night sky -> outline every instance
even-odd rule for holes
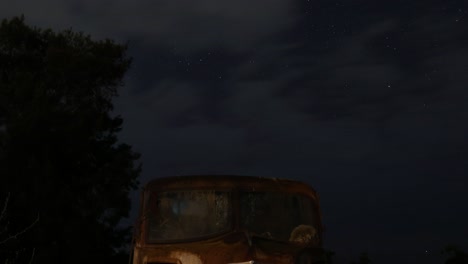
[[[24,14],[28,25],[59,30],[70,28],[90,34],[95,39],[111,38],[129,45],[128,55],[135,59],[115,104],[115,113],[124,117],[124,128],[120,135],[121,141],[131,144],[142,155],[143,171],[140,179],[143,184],[154,178],[173,175],[198,174],[233,174],[288,178],[305,181],[319,191],[325,227],[325,247],[336,252],[335,262],[341,264],[357,259],[361,252],[368,252],[373,263],[442,263],[441,249],[452,243],[468,248],[468,2],[460,0],[380,1],[347,0],[337,1],[313,0],[144,0],[128,1],[17,0],[0,2],[0,18]],[[136,209],[138,192],[132,195]],[[130,221],[136,219],[134,208]]]

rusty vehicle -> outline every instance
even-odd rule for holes
[[[140,213],[135,230],[133,250],[133,264],[234,264],[249,263],[274,264],[289,263],[293,264],[322,263],[325,259],[322,243],[322,226],[318,195],[309,185],[292,180],[245,176],[209,175],[211,176],[178,176],[156,179],[145,185],[141,195]]]

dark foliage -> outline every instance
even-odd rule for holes
[[[2,247],[3,253],[17,250],[34,251],[34,263],[100,263],[114,261],[122,255],[118,250],[129,241],[129,228],[119,228],[118,224],[122,217],[126,217],[130,207],[129,192],[137,187],[140,166],[136,164],[140,156],[128,145],[119,143],[116,134],[121,129],[122,118],[111,116],[113,97],[117,96],[117,88],[122,85],[122,78],[132,62],[126,56],[126,46],[115,44],[112,40],[93,41],[89,36],[69,30],[57,33],[30,27],[24,23],[24,18],[15,18],[3,21],[0,26],[0,171],[1,179],[0,190],[2,194],[10,193],[8,212],[8,226],[10,233],[14,234],[39,219],[34,227],[20,237],[11,240]]]
[[[468,254],[463,251],[458,247],[454,245],[448,245],[441,253],[449,255],[446,261],[445,260],[445,264],[468,264]]]
[[[367,264],[371,263],[370,259],[367,253],[363,252],[363,254],[362,252],[359,258],[359,261],[357,262],[351,262],[351,264]]]
[[[329,250],[325,250],[325,263],[328,264],[332,264],[333,262],[333,257],[336,253],[333,251]]]

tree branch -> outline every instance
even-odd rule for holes
[[[22,230],[13,235],[9,235],[8,237],[1,241],[0,240],[0,245],[5,243],[12,239],[17,239],[17,237],[23,234],[33,227],[39,220],[40,218],[39,213],[38,215],[34,222],[32,223],[28,226]]]
[[[10,196],[10,192],[8,192],[7,196],[4,203],[1,214],[0,215],[0,221],[5,217],[7,208],[8,206],[8,204]]]

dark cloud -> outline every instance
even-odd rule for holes
[[[235,1],[203,0],[194,2],[189,0],[163,1],[150,1],[146,0],[130,1],[64,1],[50,0],[38,2],[34,1],[23,0],[3,6],[0,12],[0,16],[10,16],[23,14],[34,24],[61,29],[72,27],[78,30],[82,30],[99,38],[108,37],[123,39],[130,37],[136,38],[150,46],[175,47],[177,52],[184,53],[197,51],[213,47],[220,47],[234,51],[242,51],[248,49],[272,35],[288,28],[295,22],[295,7],[293,2],[274,0],[243,0]],[[48,12],[37,12],[45,8]]]

